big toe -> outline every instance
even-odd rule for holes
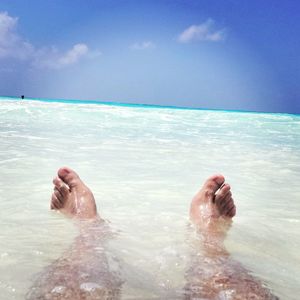
[[[205,196],[212,199],[217,191],[221,187],[225,180],[224,176],[220,174],[217,174],[212,176],[207,179],[203,186],[203,191],[205,192]]]
[[[74,188],[79,185],[83,184],[77,173],[73,170],[67,167],[63,167],[58,170],[58,177],[66,184],[71,188]]]

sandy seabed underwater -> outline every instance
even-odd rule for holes
[[[1,97],[0,102],[0,287],[1,299],[23,299],[35,275],[63,253],[76,237],[76,231],[73,222],[60,214],[49,210],[50,196],[53,188],[51,182],[59,167],[68,166],[76,170],[94,193],[99,211],[102,217],[110,221],[112,228],[119,233],[109,247],[110,253],[122,262],[124,283],[122,289],[123,299],[164,299],[174,291],[180,291],[184,285],[184,274],[189,261],[190,247],[187,242],[188,212],[190,200],[209,175],[222,172],[231,186],[237,209],[237,215],[226,240],[226,246],[232,257],[240,262],[282,299],[299,299],[300,275],[300,119],[299,115],[250,113],[235,112],[88,104],[52,103],[36,101],[18,101]]]

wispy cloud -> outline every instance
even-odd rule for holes
[[[82,57],[87,55],[89,50],[87,44],[76,44],[69,50],[64,53],[62,53],[55,47],[39,49],[35,54],[33,58],[33,65],[36,67],[41,68],[58,69],[77,63]]]
[[[142,42],[137,42],[131,45],[130,48],[130,49],[135,50],[140,50],[151,49],[156,48],[156,46],[153,42],[149,41],[146,41]]]
[[[83,57],[88,57],[93,58],[102,54],[98,51],[91,51],[86,44],[82,43],[75,44],[72,48],[64,52],[59,51],[56,47],[35,48],[31,43],[27,41],[18,34],[16,30],[18,23],[18,18],[9,16],[7,12],[0,12],[0,59],[11,58],[24,61],[28,61],[32,66],[40,68],[58,69],[78,63]]]
[[[23,39],[16,33],[16,29],[18,18],[10,17],[7,12],[0,12],[0,58],[14,58],[22,60],[26,60],[30,56],[31,56],[34,51],[34,47],[30,43]]]
[[[178,37],[178,42],[183,43],[188,43],[194,41],[208,41],[215,42],[224,41],[226,37],[226,30],[225,28],[219,29],[215,29],[215,23],[212,19],[208,19],[208,20],[201,24],[197,25],[192,25],[183,31]]]

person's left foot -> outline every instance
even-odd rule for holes
[[[89,188],[85,185],[79,177],[76,172],[66,167],[58,169],[58,175],[53,181],[54,187],[54,191],[52,195],[51,202],[51,209],[58,210],[67,215],[77,217],[77,218],[88,219],[95,218],[97,215],[97,210],[95,200],[93,195]]]
[[[225,179],[222,175],[218,174],[210,177],[206,181],[200,191],[196,194],[191,203],[190,212],[190,218],[192,222],[201,227],[202,231],[211,230],[215,229],[215,225],[217,225],[221,219],[226,220],[231,220],[234,216],[236,212],[236,208],[233,201],[231,192],[229,184],[225,184]]]

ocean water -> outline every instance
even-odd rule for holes
[[[282,299],[299,299],[300,289],[300,121],[299,115],[250,113],[146,107],[54,102],[24,101],[0,98],[0,291],[1,299],[23,299],[37,274],[62,254],[72,243],[78,232],[74,222],[58,213],[49,210],[49,200],[53,189],[51,181],[59,167],[68,166],[76,170],[94,193],[100,215],[109,221],[113,231],[117,233],[108,250],[113,257],[117,257],[122,267],[123,280],[122,299],[176,299],[185,284],[184,275],[190,260],[188,218],[189,202],[207,177],[215,173],[222,173],[231,186],[237,209],[237,214],[225,242],[232,258],[238,261]]]

